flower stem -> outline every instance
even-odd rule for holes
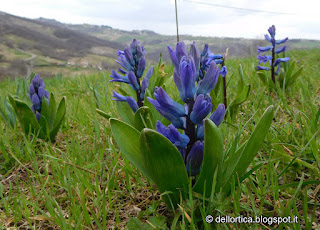
[[[226,86],[227,88],[226,83],[226,74],[223,78],[222,76],[223,80],[223,87],[224,99],[224,103],[226,109],[227,107],[227,93]],[[223,58],[222,65],[222,67],[225,66],[225,58]],[[227,112],[225,115],[226,118],[227,114]]]
[[[275,44],[272,49],[272,60],[271,71],[271,75],[273,83],[275,84],[275,74],[274,67],[273,63],[275,62]]]
[[[138,63],[136,63],[134,70],[135,75],[138,83],[140,87],[140,89],[136,91],[137,99],[137,103],[139,107],[139,108],[143,106],[143,101],[142,101],[140,96],[141,94],[141,86],[140,81],[137,74],[138,68]]]
[[[187,158],[187,157],[190,152],[192,147],[196,141],[197,139],[195,126],[191,120],[190,117],[190,115],[192,111],[194,103],[194,99],[191,99],[188,103],[188,114],[186,117],[186,125],[185,134],[190,138],[190,142],[188,143],[185,158]]]

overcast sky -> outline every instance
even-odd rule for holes
[[[268,27],[274,24],[277,30],[276,38],[280,39],[285,37],[294,38],[316,39],[320,40],[320,13],[319,15],[320,4],[320,0],[269,0],[265,1],[259,0],[178,0],[178,8],[179,30],[180,34],[184,34],[205,36],[228,37],[263,38],[263,34],[267,33]],[[156,1],[152,0],[12,0],[8,1],[2,0],[0,10],[14,15],[32,18],[44,17],[58,20],[62,22],[75,24],[82,23],[105,25],[124,30],[146,29],[154,31],[161,34],[172,35],[176,34],[175,21],[175,10],[174,0],[160,0]],[[251,9],[256,11],[241,10],[236,8],[242,8]]]

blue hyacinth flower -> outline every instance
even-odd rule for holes
[[[121,68],[118,68],[118,73],[113,69],[110,76],[114,82],[122,82],[130,85],[136,93],[136,103],[132,97],[128,97],[124,100],[123,98],[116,94],[114,94],[114,98],[119,101],[126,101],[135,113],[139,107],[143,106],[145,94],[145,92],[149,85],[149,81],[153,73],[153,68],[151,67],[147,72],[145,76],[142,81],[140,80],[143,76],[144,72],[146,68],[145,51],[143,46],[135,39],[133,39],[129,47],[121,51],[119,49],[117,53],[118,57],[117,63],[121,65]]]
[[[203,158],[204,140],[204,124],[203,120],[209,115],[212,108],[212,103],[210,93],[216,85],[219,75],[225,76],[227,73],[227,68],[223,67],[220,72],[220,66],[217,66],[216,60],[220,62],[223,55],[213,55],[206,44],[204,50],[200,55],[195,43],[191,43],[190,54],[187,53],[184,43],[179,42],[174,52],[168,45],[169,54],[175,67],[173,73],[174,82],[179,92],[181,100],[186,104],[183,105],[172,100],[162,88],[156,88],[154,94],[155,99],[148,97],[149,101],[161,115],[168,119],[172,124],[167,127],[163,125],[159,120],[157,123],[157,131],[163,135],[173,143],[177,148],[184,160],[188,174],[191,176],[197,175],[200,171]],[[215,111],[211,114],[210,118],[218,126],[222,122],[225,112],[224,104],[220,104]],[[182,133],[177,130],[182,128]]]
[[[29,87],[29,97],[32,103],[32,104],[31,108],[37,119],[39,122],[41,115],[41,111],[43,99],[44,98],[46,99],[48,104],[49,104],[49,93],[46,89],[45,91],[45,84],[43,79],[39,77],[41,76],[39,75],[35,75],[31,82],[31,83]]]

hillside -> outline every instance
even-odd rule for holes
[[[101,68],[101,64],[104,60],[113,64],[114,55],[117,50],[123,48],[123,45],[117,42],[99,38],[79,31],[69,29],[61,23],[54,24],[46,22],[18,17],[4,13],[0,13],[0,35],[1,39],[0,48],[0,67],[4,73],[18,75],[23,73],[26,68],[23,64],[23,61],[38,68],[55,66],[58,67],[73,66],[97,68]],[[29,59],[32,55],[36,56],[31,64]]]
[[[101,26],[85,24],[77,25],[61,23],[53,19],[40,18],[36,19],[30,19],[14,16],[0,11],[0,77],[25,75],[33,71],[48,76],[60,73],[70,75],[82,73],[95,72],[102,69],[108,69],[116,67],[114,60],[116,58],[116,51],[127,46],[133,38],[137,39],[145,46],[148,64],[154,63],[158,60],[160,52],[163,52],[164,61],[168,59],[167,45],[174,46],[176,41],[176,36],[161,35],[149,30],[135,31],[126,31],[117,29],[104,25]],[[195,40],[201,50],[204,44],[208,43],[211,50],[215,53],[224,53],[227,47],[229,49],[229,57],[242,57],[256,54],[256,46],[265,44],[263,40],[253,39],[231,38],[206,37],[186,35],[181,35],[179,38],[189,44]],[[300,49],[316,47],[320,47],[320,41],[295,39],[288,42],[289,48]]]

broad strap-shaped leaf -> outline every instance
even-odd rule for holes
[[[49,108],[48,117],[46,117],[50,129],[54,128],[57,112],[58,112],[56,108],[56,101],[54,97],[53,93],[51,93],[49,101]],[[61,100],[65,100],[64,98]]]
[[[290,78],[287,85],[289,86],[295,82],[296,80],[301,74],[303,70],[303,66],[299,68]]]
[[[153,120],[153,116],[151,110],[146,106],[142,106],[144,107],[140,107],[136,112],[134,116],[134,127],[139,131],[140,131],[145,128],[147,128],[154,129],[155,125],[154,127]]]
[[[276,89],[276,85],[273,82],[270,76],[266,76],[268,75],[264,72],[260,71],[258,71],[257,74],[262,82],[269,88],[274,89]],[[269,73],[268,71],[267,73]]]
[[[51,141],[54,140],[54,139],[56,135],[59,130],[65,116],[66,112],[65,97],[63,97],[60,102],[57,110],[55,119],[53,129],[50,130],[50,137]]]
[[[134,114],[132,110],[128,104],[127,102],[117,101],[116,100],[117,109],[119,114],[121,118],[124,122],[129,124],[133,126],[134,124]]]
[[[244,79],[244,75],[243,71],[242,66],[243,65],[239,64],[239,73],[240,79],[238,85],[237,95],[241,94],[241,92],[242,92],[245,85],[244,86],[245,82]]]
[[[209,119],[205,119],[204,125],[205,133],[204,151],[203,160],[199,177],[193,189],[196,192],[202,194],[205,192],[205,196],[208,197],[210,196],[212,187],[213,179],[217,166],[218,168],[217,180],[218,180],[217,184],[220,184],[222,167],[224,157],[223,146],[223,142],[222,135],[220,131],[216,125]]]
[[[26,135],[30,133],[37,134],[39,133],[39,137],[43,139],[47,136],[42,132],[42,131],[38,122],[35,116],[35,115],[29,106],[23,102],[17,99],[15,99],[11,96],[9,96],[9,99],[11,104],[15,110],[17,116],[22,128]]]
[[[230,114],[232,118],[233,116],[236,111],[237,107],[247,100],[248,96],[249,96],[250,90],[251,89],[250,85],[246,85],[245,87],[244,85],[242,92],[238,95],[236,97],[231,103],[229,106]]]
[[[241,147],[242,151],[236,151],[237,154],[231,155],[225,165],[223,172],[224,181],[223,186],[223,191],[230,194],[230,188],[231,184],[230,184],[232,176],[241,178],[242,175],[245,174],[247,169],[259,150],[267,134],[272,122],[274,114],[274,108],[272,104],[266,110],[257,124],[249,139],[244,146]]]
[[[4,109],[3,111],[0,107],[0,115],[7,124],[9,126],[11,126],[11,128],[14,128],[16,124],[16,118],[13,107],[12,106],[8,100],[7,98],[4,98]]]
[[[100,115],[107,119],[111,118],[111,116],[105,112],[99,109],[96,109],[96,112]]]
[[[148,179],[152,180],[152,179],[145,165],[144,160],[140,151],[140,144],[139,140],[140,136],[140,132],[133,127],[128,124],[121,121],[117,119],[112,118],[108,121],[110,121],[111,129],[114,137],[121,151],[128,160],[145,175]]]
[[[294,68],[295,70],[296,63],[295,61],[291,61],[290,67],[289,67],[287,71],[286,69],[286,73],[285,75],[286,81],[289,81],[292,75]],[[289,66],[289,63],[288,64]]]
[[[140,139],[140,147],[142,154],[147,169],[150,173],[153,181],[157,186],[161,193],[168,192],[164,197],[165,200],[169,208],[175,208],[179,202],[180,192],[183,198],[185,197],[185,193],[188,189],[189,182],[184,162],[181,155],[176,147],[165,137],[159,133],[153,130],[149,129],[145,129],[141,132]]]

